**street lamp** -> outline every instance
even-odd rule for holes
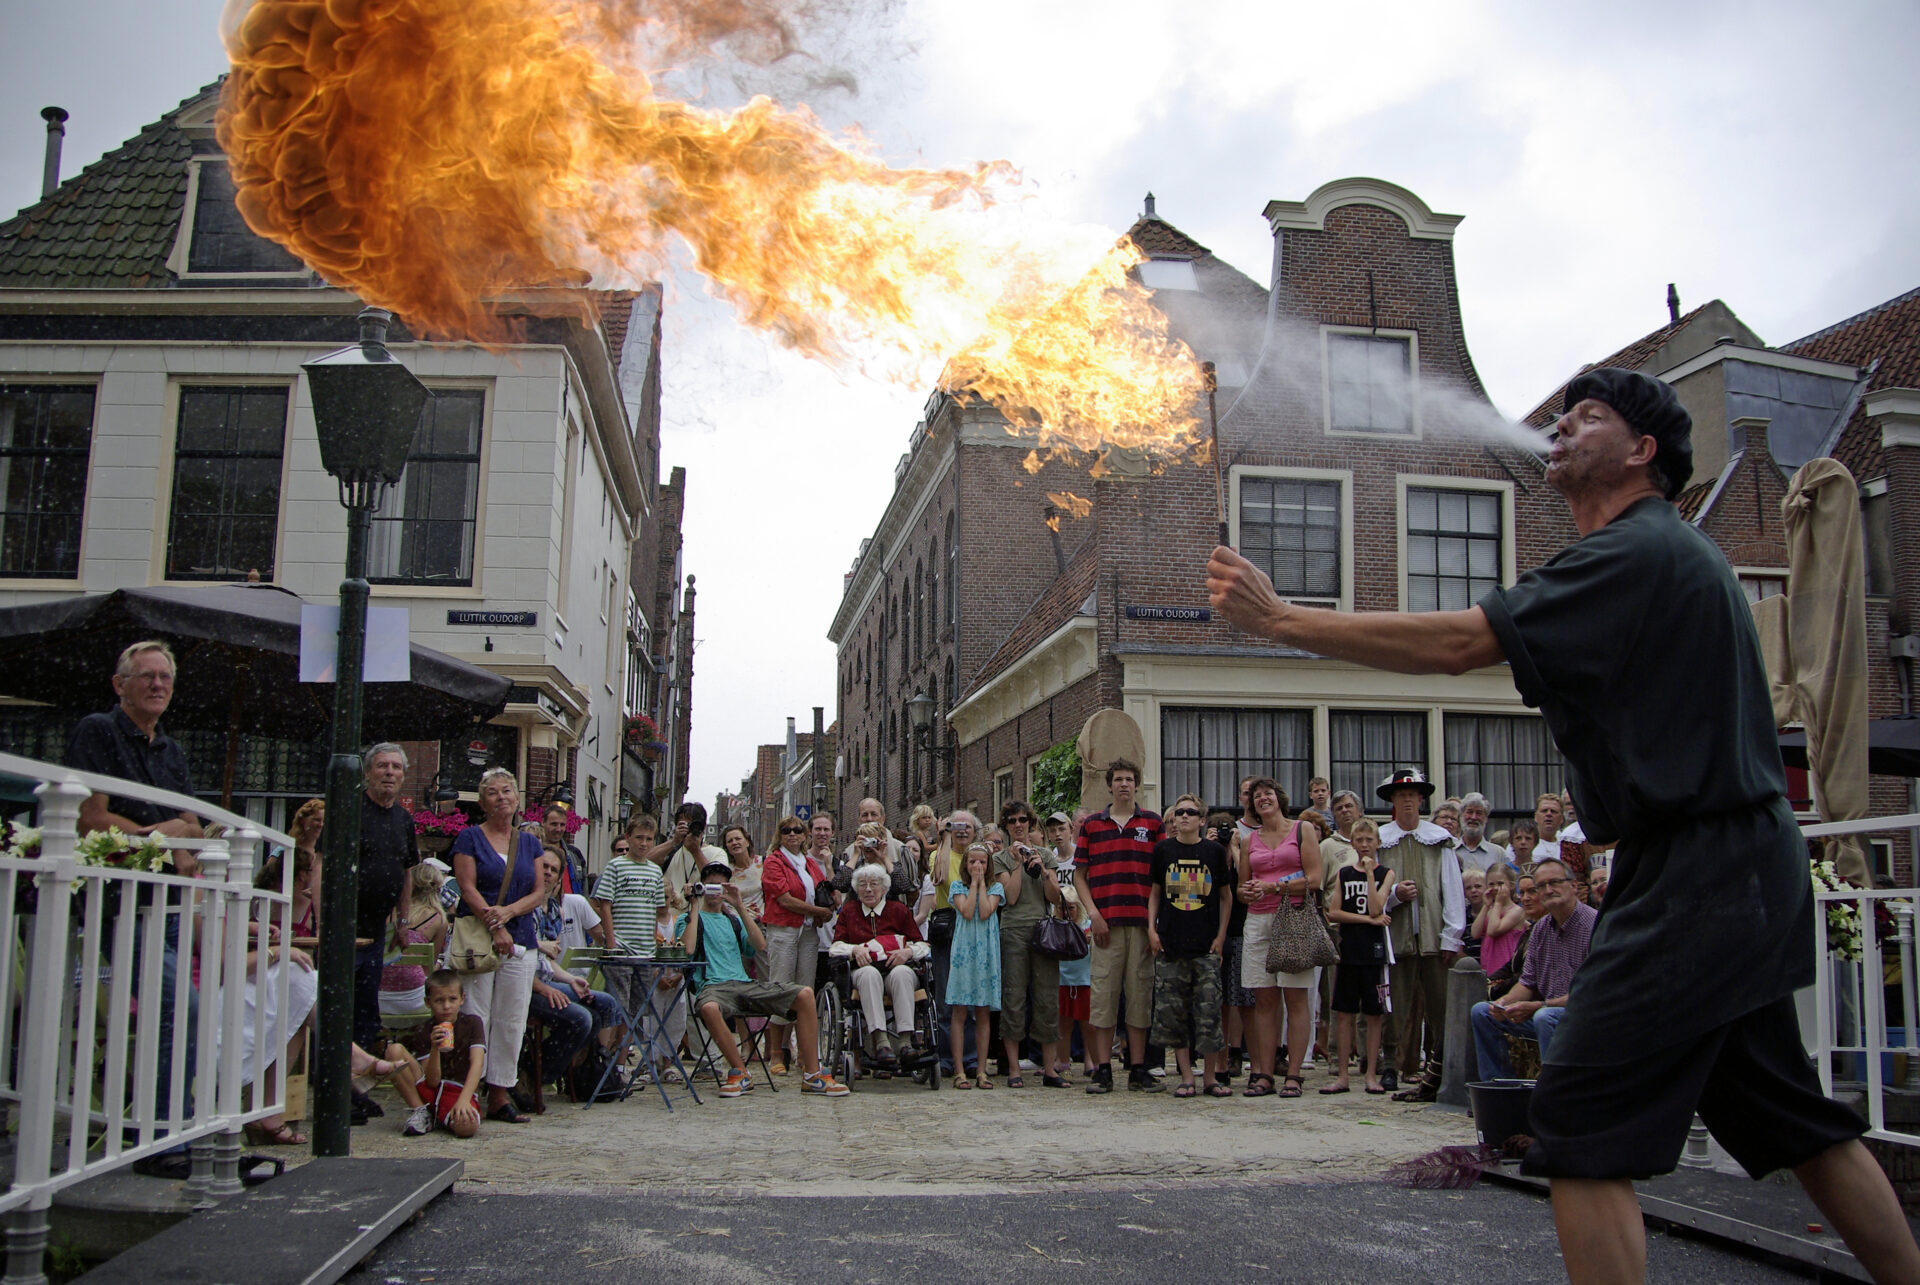
[[[906,705],[910,726],[922,751],[937,760],[951,760],[955,754],[953,748],[933,745],[933,729],[932,724],[935,701],[921,690],[907,701]]]
[[[325,856],[317,966],[320,981],[317,1024],[318,1046],[312,1081],[314,1155],[344,1157],[350,1154],[351,1057],[360,828],[362,689],[367,607],[367,544],[372,514],[388,488],[399,479],[431,392],[384,347],[390,312],[368,307],[359,314],[360,342],[302,365],[307,375],[323,466],[338,482],[340,499],[347,512],[347,550],[342,584],[332,734],[322,846]]]

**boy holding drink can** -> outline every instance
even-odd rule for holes
[[[387,1051],[389,1060],[401,1063],[390,1081],[411,1110],[402,1134],[423,1137],[437,1123],[463,1139],[475,1136],[480,1117],[475,1098],[484,1070],[486,1041],[483,1024],[477,1016],[460,1012],[465,990],[459,973],[442,968],[429,976],[424,987],[432,1022],[412,1029]]]

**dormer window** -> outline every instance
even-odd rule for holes
[[[1198,291],[1199,287],[1193,263],[1190,259],[1166,257],[1145,259],[1138,266],[1139,277],[1142,284],[1154,290],[1173,290]]]
[[[254,233],[244,221],[235,202],[237,190],[224,156],[196,156],[191,160],[187,202],[175,248],[167,264],[181,279],[262,280],[306,280],[311,274],[303,264],[280,245]]]

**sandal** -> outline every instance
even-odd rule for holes
[[[1322,1095],[1343,1094],[1350,1092],[1350,1086],[1345,1084],[1331,1085],[1324,1086],[1317,1091]]]
[[[975,1077],[977,1087],[984,1090],[990,1090],[997,1087],[994,1081],[986,1074],[980,1074]]]
[[[530,1121],[530,1117],[518,1111],[510,1099],[487,1112],[485,1119],[515,1124],[523,1124]]]
[[[1177,1099],[1190,1099],[1198,1096],[1198,1088],[1196,1084],[1183,1082],[1174,1089],[1172,1096]]]
[[[1285,1098],[1297,1098],[1301,1096],[1304,1086],[1304,1081],[1302,1077],[1294,1075],[1284,1075],[1282,1079],[1282,1085],[1278,1091],[1278,1096]]]
[[[1055,1088],[1064,1088],[1069,1087],[1070,1083],[1065,1077],[1054,1075],[1042,1075],[1042,1087]]]
[[[1227,1098],[1233,1096],[1233,1091],[1230,1086],[1217,1082],[1207,1086],[1205,1092],[1207,1096],[1215,1098]]]
[[[971,1090],[973,1087],[972,1081],[965,1075],[960,1075],[953,1078],[952,1087],[959,1090]]]
[[[264,1122],[250,1123],[244,1126],[244,1133],[250,1144],[258,1146],[300,1146],[308,1144],[310,1138],[294,1129],[290,1123],[283,1120],[276,1125],[269,1125]]]
[[[1269,1074],[1254,1072],[1249,1074],[1247,1087],[1243,1091],[1243,1096],[1251,1098],[1275,1095],[1274,1078]]]
[[[1014,1089],[1024,1088],[1024,1082],[1023,1077],[1016,1075],[1008,1078],[1007,1087]]]

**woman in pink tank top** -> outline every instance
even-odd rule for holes
[[[1287,796],[1275,780],[1264,777],[1251,782],[1249,797],[1262,825],[1242,848],[1238,894],[1248,905],[1241,966],[1244,985],[1254,992],[1255,1002],[1248,1052],[1253,1065],[1244,1094],[1250,1097],[1275,1095],[1274,1069],[1280,1007],[1284,999],[1287,1015],[1288,1067],[1278,1096],[1299,1098],[1304,1084],[1300,1072],[1311,1033],[1309,988],[1315,983],[1312,970],[1302,974],[1274,974],[1266,968],[1266,957],[1282,895],[1297,902],[1322,885],[1322,868],[1317,831],[1286,819]]]

